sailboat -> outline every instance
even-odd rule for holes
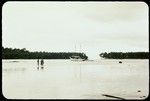
[[[78,55],[72,55],[70,58],[71,61],[85,61],[87,59],[82,58]],[[80,46],[80,51],[81,49],[81,44]],[[76,45],[75,47],[75,52],[76,50]]]
[[[70,60],[73,61],[84,61],[86,60],[80,57],[81,56],[74,55],[70,57]]]

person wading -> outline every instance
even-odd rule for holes
[[[39,65],[39,58],[37,61],[38,67]]]
[[[42,58],[41,63],[42,67],[44,64],[44,60]]]
[[[44,66],[44,60],[42,58],[41,63],[41,69],[44,69],[43,64]]]

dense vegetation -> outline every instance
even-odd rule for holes
[[[100,57],[111,59],[149,59],[149,52],[128,52],[124,53],[120,52],[112,52],[108,53],[104,52],[106,53],[102,53],[101,52]]]
[[[36,59],[40,58],[47,59],[68,59],[73,55],[77,55],[81,57],[82,58],[87,59],[89,58],[85,55],[87,54],[75,52],[30,52],[24,48],[22,49],[16,49],[16,48],[14,49],[10,48],[6,48],[2,47],[2,59]]]

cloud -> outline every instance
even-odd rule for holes
[[[86,14],[85,15],[87,18],[92,19],[96,21],[106,22],[110,23],[108,22],[124,21],[131,21],[141,19],[139,18],[148,14],[147,12],[148,6],[143,2],[109,2],[107,3],[99,3],[92,5],[93,3],[90,4],[86,6],[85,7],[84,9]]]

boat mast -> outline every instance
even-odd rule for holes
[[[75,53],[76,51],[76,44],[75,46]]]
[[[80,51],[78,52],[81,52],[81,43],[80,46]]]

